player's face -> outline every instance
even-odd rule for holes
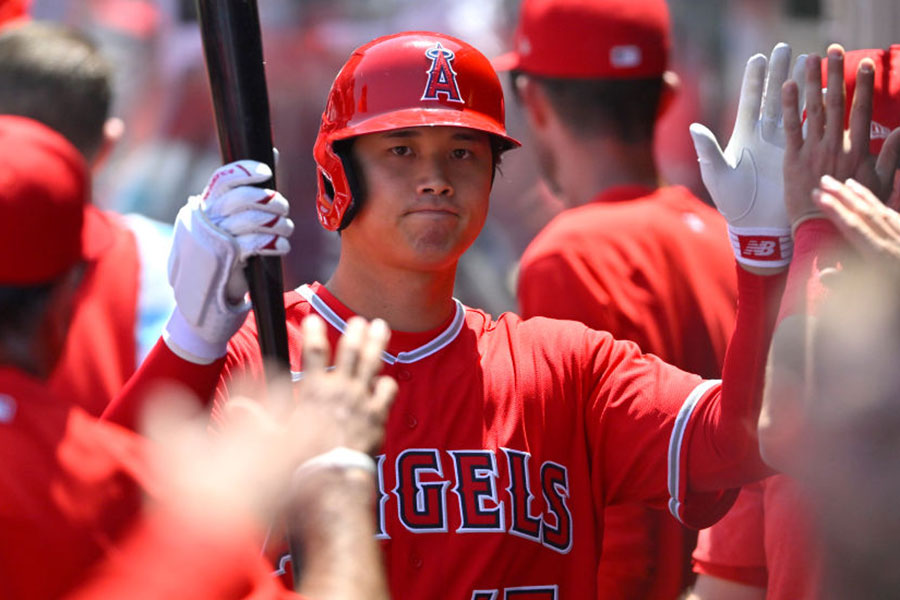
[[[353,152],[357,167],[361,172],[366,196],[361,209],[342,235],[342,242],[364,251],[369,259],[388,262],[397,267],[427,270],[452,267],[482,229],[487,213],[493,166],[490,141],[487,133],[456,127],[412,127],[403,129],[361,136],[354,142]]]

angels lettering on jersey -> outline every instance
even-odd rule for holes
[[[425,56],[432,61],[427,71],[428,79],[421,100],[441,100],[440,96],[445,95],[445,101],[463,103],[457,81],[457,74],[452,67],[452,63],[455,57],[455,53],[438,43],[434,46],[429,48],[425,52]]]
[[[517,536],[561,554],[568,554],[572,547],[573,518],[568,503],[570,494],[568,468],[549,459],[535,466],[529,453],[511,449],[440,450],[433,448],[412,448],[401,452],[390,461],[384,454],[377,456],[376,538],[388,540],[401,528],[417,534],[496,534]],[[386,479],[395,481],[393,487],[385,486]],[[284,570],[287,557],[282,557],[280,567]]]

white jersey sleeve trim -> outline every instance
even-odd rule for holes
[[[670,437],[668,453],[668,488],[670,496],[669,505],[670,512],[678,521],[683,523],[681,515],[682,502],[679,496],[681,485],[681,456],[685,431],[696,406],[701,398],[712,388],[720,384],[722,380],[705,380],[696,386],[687,397],[676,417],[674,427]]]
[[[393,355],[386,351],[382,351],[382,360],[388,364],[402,363],[409,364],[425,358],[441,350],[455,339],[463,327],[465,319],[465,309],[461,302],[454,298],[455,308],[455,315],[449,326],[427,343],[412,350]],[[295,289],[302,296],[323,319],[343,334],[347,326],[346,322],[329,307],[308,285],[304,284]]]

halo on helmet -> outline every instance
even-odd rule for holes
[[[326,229],[337,230],[346,226],[353,214],[354,195],[348,174],[352,175],[351,161],[336,150],[335,143],[362,135],[412,127],[441,126],[468,128],[490,134],[498,153],[520,146],[519,142],[506,133],[504,100],[500,82],[488,59],[474,47],[453,37],[431,32],[408,32],[379,38],[355,50],[336,78],[331,88],[314,149],[318,172],[317,213],[320,222]]]

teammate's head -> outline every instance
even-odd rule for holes
[[[506,134],[504,102],[501,85],[487,58],[472,46],[453,37],[431,32],[407,32],[376,39],[354,51],[335,79],[328,97],[314,151],[318,174],[317,213],[320,222],[327,230],[345,229],[361,206],[366,183],[360,179],[351,148],[357,136],[425,126],[463,128],[483,132],[489,136],[495,166],[502,152],[520,144]]]
[[[90,178],[84,159],[74,147],[58,133],[31,119],[0,115],[0,354],[7,360],[15,353],[17,360],[33,369],[54,363],[61,348],[83,256],[81,235],[84,207],[90,195]],[[27,348],[30,353],[23,354],[22,348]]]
[[[59,26],[35,21],[0,31],[0,113],[25,116],[41,122],[64,135],[90,162],[95,159],[104,142],[104,130],[110,111],[112,70],[110,64],[91,41],[75,31]]]
[[[569,136],[577,140],[609,135],[627,144],[651,144],[656,120],[672,94],[666,72],[669,50],[669,15],[665,0],[523,0],[513,51],[496,58],[493,63],[497,71],[508,71],[517,97],[524,104],[533,130],[546,121],[540,116],[549,109]],[[548,174],[554,170],[540,135],[535,135],[543,165]]]
[[[844,79],[846,90],[845,127],[849,127],[849,117],[855,86],[856,75],[859,64],[864,58],[871,58],[875,65],[872,113],[872,121],[870,131],[870,151],[874,156],[879,153],[886,138],[891,131],[900,126],[900,43],[885,49],[863,49],[846,52],[844,58]],[[823,61],[823,88],[827,83],[826,57]]]

